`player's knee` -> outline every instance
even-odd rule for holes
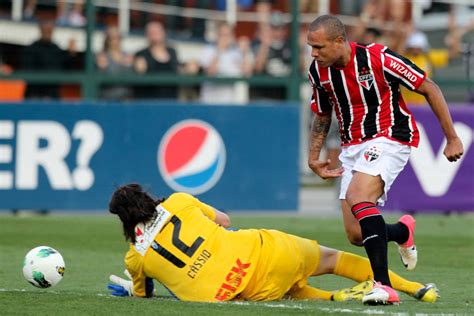
[[[326,269],[326,273],[333,273],[337,263],[338,255],[338,251],[336,250],[331,249],[331,251],[326,254],[325,257],[326,266],[325,267]]]
[[[344,227],[347,239],[349,240],[351,244],[358,246],[362,246],[362,235],[360,226],[357,220],[354,217],[354,220],[347,220],[345,223]]]
[[[363,183],[355,183],[354,185],[352,182],[346,192],[345,198],[350,207],[354,206],[358,203],[368,201],[376,201],[377,197],[382,194],[377,190],[372,189]]]
[[[363,242],[362,238],[352,236],[348,236],[348,239],[351,244],[357,246],[361,247],[362,245],[363,247]]]
[[[314,274],[313,275],[317,275],[328,274],[333,273],[337,263],[338,255],[339,251],[338,250],[322,246],[320,246],[320,261],[318,266]]]
[[[351,207],[359,202],[367,200],[367,198],[363,197],[357,189],[351,189],[346,192],[346,194],[345,198],[347,202]]]
[[[346,229],[346,235],[350,243],[356,246],[362,246],[362,237],[360,231],[361,230],[351,229]]]

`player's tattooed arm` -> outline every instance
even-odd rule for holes
[[[326,115],[322,116],[318,115],[314,115],[314,116],[311,128],[310,139],[310,143],[309,162],[311,165],[311,161],[315,161],[319,160],[320,153],[324,144],[326,138],[331,124],[331,120],[332,116],[330,115]]]
[[[315,115],[312,125],[311,129],[310,138],[310,147],[308,164],[312,171],[321,177],[322,179],[333,178],[341,176],[343,172],[343,168],[329,169],[330,160],[329,159],[325,161],[320,160],[320,153],[323,146],[330,127],[331,121],[331,114],[321,116]]]

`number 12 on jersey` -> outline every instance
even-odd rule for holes
[[[168,224],[171,223],[174,225],[172,237],[172,244],[185,255],[191,258],[200,246],[204,242],[204,238],[200,236],[195,239],[191,246],[186,245],[179,237],[180,232],[181,228],[181,220],[175,215],[173,215]],[[152,249],[162,256],[164,258],[179,268],[183,268],[186,264],[158,243],[155,240],[151,245]]]

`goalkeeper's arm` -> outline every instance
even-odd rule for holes
[[[154,288],[153,279],[148,277],[144,278],[143,282],[138,282],[143,284],[144,290],[141,289],[141,286],[134,286],[130,273],[126,269],[124,272],[128,279],[129,280],[114,275],[110,275],[109,280],[108,289],[112,291],[110,295],[117,296],[128,296],[147,297],[152,297],[154,293]]]
[[[231,222],[230,218],[227,214],[216,209],[214,209],[216,215],[214,221],[216,223],[224,227],[225,228],[227,228],[231,226]]]

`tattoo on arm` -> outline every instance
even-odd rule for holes
[[[320,116],[316,115],[315,116],[312,123],[310,141],[310,154],[309,156],[310,160],[318,160],[320,152],[323,146],[330,127],[331,121],[331,115]]]
[[[329,115],[325,116],[321,116],[315,115],[313,122],[311,131],[313,135],[317,137],[318,136],[322,134],[327,135],[330,127],[331,121],[331,116]]]

